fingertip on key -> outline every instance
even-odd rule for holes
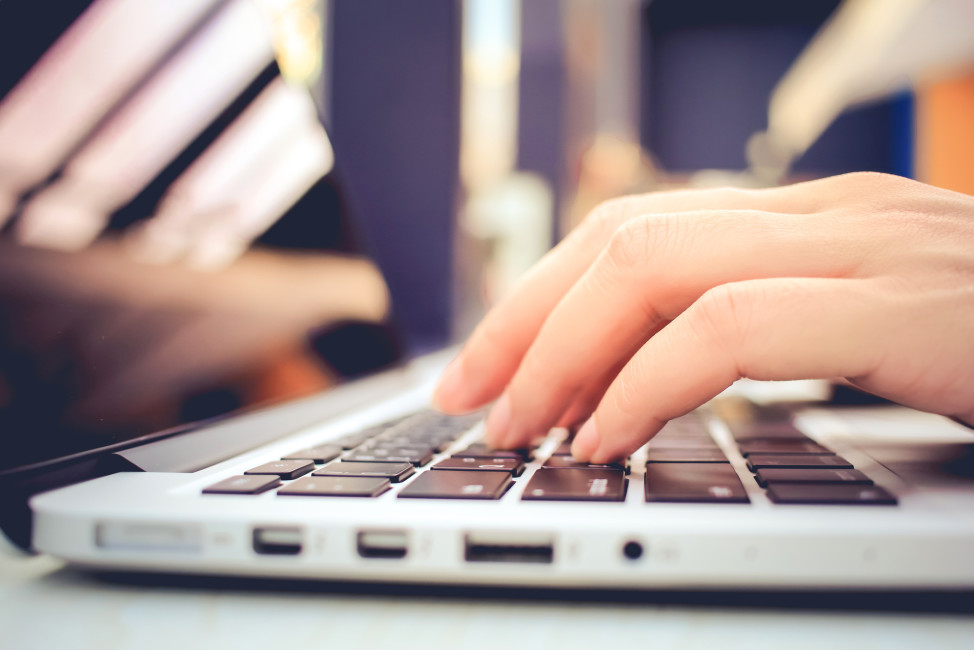
[[[598,449],[600,442],[599,434],[593,417],[588,419],[580,429],[576,435],[571,447],[571,451],[574,458],[581,462],[589,463]]]
[[[490,445],[497,448],[505,448],[504,443],[510,432],[511,420],[512,421],[510,399],[506,391],[497,401],[489,413],[485,423],[485,432],[484,437],[486,442]]]
[[[462,365],[460,357],[457,357],[446,366],[433,392],[432,399],[433,406],[444,413],[455,413],[463,410],[462,402],[464,382]]]

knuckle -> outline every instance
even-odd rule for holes
[[[583,222],[583,229],[587,234],[602,235],[607,238],[629,217],[629,209],[635,197],[627,196],[604,201],[591,211]]]
[[[748,200],[760,195],[763,190],[725,186],[712,189],[712,198],[715,205],[746,205]]]
[[[605,259],[613,269],[627,270],[639,264],[647,258],[652,237],[650,233],[646,217],[640,217],[628,221],[616,229],[610,239],[605,252]]]
[[[618,376],[612,391],[611,408],[621,415],[624,420],[632,422],[641,417],[647,402],[643,388],[647,375],[646,363],[641,359],[639,355],[635,355]]]
[[[862,195],[863,190],[874,191],[887,191],[901,189],[915,182],[900,176],[883,172],[871,171],[857,171],[834,177],[830,180],[852,194],[853,197]]]
[[[590,279],[600,292],[617,294],[624,291],[634,310],[638,311],[647,321],[656,321],[660,318],[672,319],[676,314],[662,309],[679,290],[679,277],[668,271],[674,267],[670,262],[687,245],[689,225],[685,215],[644,215],[628,221],[618,228],[610,239]]]
[[[878,181],[888,175],[880,172],[870,171],[854,171],[835,176],[831,178],[831,182],[836,183],[857,183]]]
[[[726,351],[736,358],[734,352],[751,339],[750,335],[753,325],[752,315],[756,298],[752,287],[745,283],[720,285],[707,291],[694,305],[692,322],[698,337],[714,343],[720,348]]]
[[[628,220],[613,233],[606,250],[609,261],[622,268],[629,268],[655,261],[673,254],[685,245],[688,238],[688,223],[685,215],[674,214],[646,215]]]
[[[505,322],[504,318],[499,317],[495,314],[491,314],[481,322],[475,338],[479,339],[480,348],[495,357],[514,352],[514,348],[511,341],[511,332],[509,324]]]
[[[884,172],[872,171],[856,171],[846,175],[850,180],[862,182],[879,183],[885,183],[898,182],[904,180],[902,177]]]

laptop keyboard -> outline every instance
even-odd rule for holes
[[[538,448],[494,451],[481,441],[470,441],[468,432],[483,419],[481,415],[447,416],[427,410],[284,455],[203,489],[204,494],[256,495],[275,490],[278,496],[374,498],[393,489],[401,499],[499,500],[518,483],[525,483],[519,498],[526,501],[620,502],[626,500],[630,478],[641,473],[643,497],[647,503],[708,503],[747,504],[750,500],[736,470],[699,415],[693,413],[670,422],[650,443],[624,463],[584,464],[571,458],[570,436],[542,456]],[[771,410],[767,417],[725,422],[747,469],[772,503],[787,505],[896,505],[896,498],[839,455],[799,431],[788,416]],[[631,472],[637,458],[641,472]],[[534,472],[524,472],[530,462]]]

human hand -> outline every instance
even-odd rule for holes
[[[858,173],[766,190],[723,189],[658,193],[612,200],[599,207],[526,275],[517,288],[490,312],[440,380],[433,401],[447,413],[465,412],[498,399],[486,422],[486,441],[500,447],[519,447],[554,427],[585,422],[571,448],[577,459],[601,464],[626,456],[647,441],[669,420],[700,406],[741,377],[763,380],[842,378],[863,389],[906,405],[974,422],[974,198],[894,176]]]

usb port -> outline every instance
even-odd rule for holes
[[[302,549],[302,532],[300,528],[294,527],[259,527],[253,529],[253,547],[255,552],[262,555],[298,555]]]
[[[358,554],[364,558],[376,558],[399,559],[404,558],[408,551],[408,542],[407,535],[404,531],[386,530],[375,530],[371,531],[362,531],[357,534],[357,546]]]
[[[554,547],[552,537],[545,535],[523,534],[470,533],[465,536],[465,561],[470,562],[529,563],[552,564],[554,556]]]

